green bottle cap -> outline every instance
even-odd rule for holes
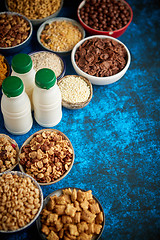
[[[26,54],[22,53],[15,55],[12,59],[12,60],[11,64],[14,71],[18,73],[22,74],[26,73],[30,71],[32,67],[32,60],[30,56]]]
[[[24,86],[22,80],[18,77],[14,76],[10,76],[6,78],[5,78],[2,84],[2,89],[5,95],[10,98],[10,97],[14,97],[18,96],[23,92]]]
[[[43,69],[38,70],[35,76],[35,84],[39,87],[45,89],[49,89],[54,86],[55,82],[56,82],[56,78],[55,74],[52,70],[47,68],[43,68]]]

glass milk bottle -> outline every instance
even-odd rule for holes
[[[46,127],[52,127],[58,124],[60,121],[62,117],[62,102],[61,93],[59,87],[58,87],[55,74],[51,69],[44,68],[37,71],[37,72],[35,76],[35,87],[33,91],[33,98],[32,98],[34,109],[34,115],[35,119],[39,125]]]
[[[1,108],[4,120],[4,123],[7,130],[11,133],[17,135],[21,135],[26,133],[31,129],[33,122],[32,116],[31,113],[31,106],[30,101],[28,96],[24,90],[24,85],[21,79],[15,76],[9,76],[3,81],[2,86],[2,92],[3,94],[1,100]]]
[[[16,76],[20,78],[23,82],[25,87],[25,90],[27,94],[28,95],[31,102],[31,107],[33,111],[32,97],[32,93],[35,85],[35,75],[36,73],[33,67],[33,65],[31,57],[29,55],[22,53],[19,54],[15,55],[12,59],[11,65],[12,69],[12,73],[11,74],[12,76]]]

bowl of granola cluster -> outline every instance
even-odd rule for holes
[[[51,0],[53,1],[47,0],[39,0],[33,1],[27,0],[23,1],[19,0],[14,1],[12,0],[6,0],[5,2],[6,8],[9,11],[13,12],[17,12],[25,16],[30,20],[34,27],[39,25],[48,19],[56,17],[60,12],[63,6],[63,4],[64,0]]]
[[[38,183],[30,176],[24,173],[17,171],[11,171],[6,173],[0,173],[0,211],[1,215],[0,222],[0,233],[13,233],[21,231],[31,226],[35,222],[39,215],[42,209],[43,203],[43,194],[41,189]]]
[[[85,32],[82,26],[76,21],[72,19],[63,17],[56,17],[58,18],[53,18],[46,21],[42,24],[40,26],[37,32],[37,39],[41,47],[44,49],[51,51],[60,55],[65,55],[69,54],[75,45],[81,40],[85,37]]]
[[[31,22],[24,16],[18,13],[14,12],[1,12],[0,15],[0,52],[3,53],[8,54],[15,53],[20,51],[24,48],[30,43],[32,34],[33,32],[33,28]]]
[[[61,239],[90,240],[98,240],[101,236],[104,228],[105,222],[105,217],[103,209],[100,203],[97,198],[93,195],[91,190],[86,191],[78,188],[74,188],[69,188],[58,189],[50,194],[44,199],[42,212],[36,222],[38,231],[40,235],[43,240],[50,239],[54,239],[56,240]]]
[[[74,150],[72,145],[68,137],[63,133],[58,130],[54,129],[45,129],[37,132],[32,135],[25,141],[20,149],[18,159],[19,157],[19,167],[21,171],[26,173],[33,177],[40,185],[49,185],[57,182],[63,179],[70,171],[73,165],[74,159]]]
[[[122,78],[128,69],[131,61],[130,53],[128,49],[122,42],[115,38],[109,36],[99,35],[94,35],[83,39],[75,45],[72,51],[71,56],[71,60],[73,67],[78,75],[88,78],[92,84],[99,85],[105,85],[113,83],[117,81]]]
[[[0,134],[0,173],[1,173],[13,170],[15,168],[18,163],[18,159],[19,149],[18,145],[15,140],[11,139],[8,135],[4,134]]]

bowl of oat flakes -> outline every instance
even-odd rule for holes
[[[43,194],[41,188],[35,179],[27,174],[17,171],[11,171],[6,173],[0,173],[0,210],[1,214],[0,225],[0,233],[15,233],[23,230],[31,226],[37,219],[42,209],[43,203]]]
[[[18,163],[18,159],[19,149],[18,145],[15,140],[9,137],[8,135],[4,134],[0,134],[0,173],[1,173],[13,170],[16,166]]]
[[[24,0],[26,1],[19,0],[13,1],[15,0],[5,0],[6,9],[11,12],[16,12],[21,14],[25,16],[30,20],[33,25],[33,26],[37,26],[51,18],[58,16],[63,6],[64,0],[51,0],[53,1],[47,0],[34,0],[36,1]]]
[[[53,18],[44,22],[45,23],[41,24],[37,32],[37,39],[42,48],[53,52],[58,54],[63,55],[69,54],[75,45],[81,40],[85,37],[85,31],[81,25],[76,21],[72,19],[63,17],[56,17],[58,18]]]
[[[63,77],[65,73],[66,69],[66,65],[63,59],[55,53],[48,51],[38,51],[29,54],[32,60],[33,64],[33,66],[36,72],[41,69],[43,68],[47,68],[51,69],[55,73],[57,81]]]
[[[73,165],[74,161],[74,150],[72,144],[67,136],[63,133],[58,130],[54,129],[44,129],[37,132],[32,135],[25,141],[20,149],[18,158],[19,162],[19,167],[21,171],[26,173],[33,177],[40,185],[49,185],[57,182],[63,179],[70,171]]]
[[[41,213],[36,222],[37,227],[39,234],[43,240],[50,239],[64,239],[87,240],[97,240],[101,237],[105,224],[105,215],[102,206],[97,198],[92,194],[92,190],[83,190],[79,188],[70,187],[56,190],[48,195],[44,200],[43,204],[43,208]]]

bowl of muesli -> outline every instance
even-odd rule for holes
[[[70,171],[73,165],[74,161],[74,150],[72,144],[69,139],[65,134],[58,130],[54,129],[44,129],[35,133],[28,138],[23,144],[20,149],[18,159],[19,163],[19,167],[21,171],[26,173],[33,177],[40,185],[49,185],[57,182],[63,179]]]
[[[37,39],[40,45],[43,49],[51,51],[60,55],[65,55],[69,54],[75,45],[81,40],[85,37],[85,31],[81,25],[75,20],[69,18],[61,17],[56,17],[58,18],[53,18],[46,21],[42,24],[40,26],[38,29],[37,34]]]

